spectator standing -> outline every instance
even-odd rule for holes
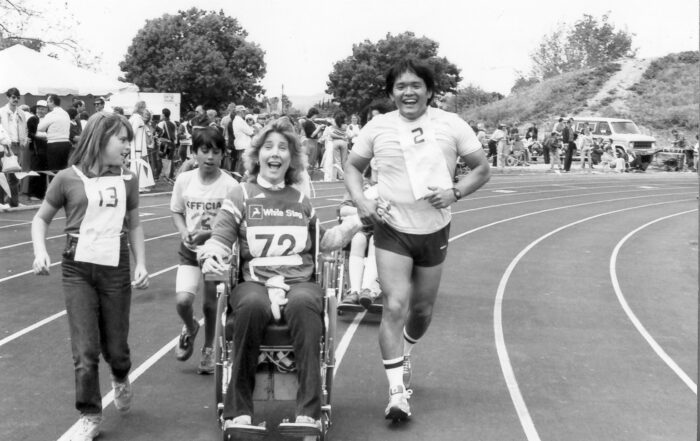
[[[347,127],[347,132],[346,132],[348,140],[348,150],[351,150],[355,139],[359,134],[361,128],[359,124],[359,117],[354,113],[351,117],[350,123]]]
[[[44,100],[39,100],[35,106],[33,106],[34,111],[32,116],[27,120],[28,137],[30,141],[30,169],[39,172],[48,171],[47,146],[46,133],[37,131],[39,121],[45,117],[48,111],[47,102]],[[39,200],[43,199],[46,191],[47,183],[47,178],[43,175],[38,176],[29,176],[29,200]]]
[[[549,137],[545,140],[544,145],[544,150],[549,153],[550,163],[550,170],[554,170],[554,166],[556,165],[558,171],[562,170],[561,159],[560,157],[561,151],[560,152],[561,145],[558,132],[552,131]]]
[[[67,112],[70,118],[69,140],[70,140],[72,146],[75,147],[79,140],[82,132],[82,126],[80,122],[81,121],[79,113],[75,107],[70,107]]]
[[[490,139],[496,143],[496,150],[497,164],[502,170],[505,168],[506,160],[508,154],[507,143],[507,138],[504,125],[499,123],[496,130],[492,134]]]
[[[564,171],[568,173],[570,170],[574,152],[576,148],[574,130],[572,126],[573,122],[571,117],[566,123],[562,131],[562,148],[565,148]]]
[[[485,127],[483,123],[478,123],[477,126],[477,130],[475,133],[477,134],[477,138],[482,147],[485,151],[485,152],[489,152],[489,157],[490,155],[489,143],[485,131]]]
[[[94,103],[95,112],[99,112],[104,111],[105,103],[105,99],[102,97],[98,97],[94,99]]]
[[[0,109],[0,123],[7,135],[9,143],[6,148],[4,154],[8,154],[16,155],[19,163],[23,171],[29,171],[28,145],[27,124],[27,119],[25,114],[19,107],[20,91],[13,87],[7,90],[6,95],[9,100],[7,104]],[[19,180],[14,173],[6,173],[6,177],[10,190],[10,199],[9,203],[11,207],[17,207],[19,204],[19,195],[20,185]],[[0,203],[4,202],[2,196],[4,191],[0,189]]]
[[[159,122],[156,128],[156,135],[158,139],[158,150],[162,160],[162,173],[164,178],[169,182],[173,182],[174,171],[174,167],[172,167],[172,162],[175,152],[177,137],[176,125],[170,120],[171,111],[167,108],[163,108],[161,112],[162,118]]]
[[[49,94],[46,99],[49,111],[46,117],[39,121],[38,131],[46,133],[47,139],[47,150],[48,166],[50,170],[55,172],[67,168],[72,146],[70,142],[70,118],[67,112],[60,107],[61,100],[57,95]]]
[[[239,173],[242,177],[245,171],[245,168],[242,159],[245,150],[251,146],[251,142],[254,130],[244,119],[247,111],[246,107],[242,105],[237,105],[235,108],[235,116],[233,120],[234,144],[236,156],[235,164],[235,172]]]
[[[140,159],[148,155],[148,139],[147,128],[145,120],[145,115],[147,111],[147,107],[145,101],[136,101],[132,114],[129,119],[134,135],[132,143],[131,156],[131,160]]]
[[[233,119],[235,116],[235,103],[230,103],[228,106],[224,116],[221,121],[221,127],[223,131],[223,137],[224,135],[226,149],[223,162],[222,168],[228,171],[232,171],[235,170],[235,153],[234,140],[235,138],[233,130]]]
[[[580,159],[581,163],[581,170],[585,169],[586,160],[588,161],[590,169],[593,169],[592,153],[593,145],[593,141],[588,124],[584,124],[580,135],[578,138],[578,142],[580,146],[581,151],[581,155]]]
[[[325,129],[326,126],[318,125],[311,119],[320,113],[316,108],[312,107],[307,113],[307,117],[302,125],[305,137],[305,146],[308,156],[309,169],[313,169],[318,167],[322,158],[321,146],[319,142],[319,138]]]
[[[685,157],[685,163],[683,168],[689,170],[694,169],[694,152],[693,147],[686,140],[683,134],[679,132],[674,128],[671,132],[674,138],[672,142],[674,147],[683,150]]]

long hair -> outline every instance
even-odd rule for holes
[[[131,143],[134,137],[132,126],[125,117],[115,113],[101,112],[97,112],[89,118],[78,143],[75,149],[69,158],[68,165],[76,165],[83,173],[87,173],[97,163],[99,171],[103,169],[102,157],[102,153],[108,144],[111,137],[119,134],[122,128],[126,129],[128,139]]]
[[[246,152],[244,159],[250,178],[249,181],[255,182],[260,171],[259,157],[259,153],[268,136],[273,133],[277,133],[283,136],[286,140],[288,144],[291,158],[289,167],[285,175],[285,185],[291,185],[300,182],[302,173],[304,169],[304,156],[302,153],[300,143],[292,125],[287,118],[279,118],[268,123],[253,139],[250,147]]]

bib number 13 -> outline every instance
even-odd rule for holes
[[[103,190],[99,190],[99,194],[100,198],[99,205],[101,207],[105,206],[106,207],[116,207],[118,203],[118,200],[116,187],[108,187]]]

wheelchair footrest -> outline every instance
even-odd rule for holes
[[[285,420],[277,427],[280,434],[286,437],[292,437],[299,438],[307,436],[321,436],[321,426],[317,423],[293,423]]]

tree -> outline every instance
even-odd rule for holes
[[[530,56],[533,63],[532,76],[539,79],[545,79],[568,71],[597,66],[624,57],[634,57],[637,49],[632,49],[632,40],[633,34],[620,30],[615,30],[614,26],[608,22],[609,15],[605,13],[600,20],[588,14],[584,14],[582,19],[578,20],[572,27],[561,26],[550,34],[544,36],[542,42]]]
[[[264,94],[264,90],[259,83],[266,71],[263,52],[257,44],[245,40],[248,35],[235,18],[227,17],[223,12],[205,11],[195,8],[184,11],[180,10],[176,15],[166,14],[159,18],[147,21],[145,26],[138,32],[120,65],[127,81],[135,83],[144,91],[180,92],[182,96],[181,104],[184,110],[191,110],[199,104],[215,108],[222,102],[234,102],[252,107],[256,104],[256,96]]]
[[[484,105],[503,99],[503,95],[497,92],[487,92],[478,86],[470,85],[459,90],[455,93],[445,97],[441,107],[449,111],[460,113],[465,110]]]
[[[438,43],[426,37],[416,37],[411,31],[394,36],[387,34],[386,38],[375,43],[368,40],[353,46],[352,55],[335,63],[333,70],[329,75],[326,93],[332,95],[341,108],[348,113],[358,112],[365,108],[375,99],[385,96],[384,87],[386,73],[396,62],[410,57],[426,63],[431,66],[436,75],[435,95],[438,100],[446,92],[454,92],[461,78],[459,68],[445,58],[437,56]]]

